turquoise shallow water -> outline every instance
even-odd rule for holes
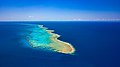
[[[44,46],[44,45],[47,45],[51,43],[51,40],[50,37],[52,37],[52,35],[50,33],[47,32],[47,29],[45,29],[45,27],[39,25],[35,25],[35,24],[32,25],[31,26],[29,25],[29,27],[26,27],[26,29],[25,30],[23,30],[23,32],[21,31],[22,34],[23,34],[23,36],[25,37],[25,39],[27,39],[29,41],[33,47],[38,47],[42,45]],[[21,35],[22,38],[22,35]],[[34,42],[34,41],[36,41]],[[28,26],[28,25],[27,26]],[[22,30],[22,29],[21,29]],[[44,45],[43,44],[44,44]]]
[[[119,50],[120,44],[120,22],[1,22],[0,25],[0,67],[120,67],[119,63],[120,61],[120,48]],[[75,55],[68,55],[57,53],[47,51],[43,51],[38,49],[32,49],[27,42],[24,42],[24,37],[21,37],[20,33],[25,29],[28,24],[29,27],[29,24],[38,24],[43,25],[46,27],[51,30],[55,30],[55,33],[61,35],[60,40],[68,42],[72,44],[76,49]]]

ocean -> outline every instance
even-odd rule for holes
[[[13,21],[7,22],[0,22],[0,67],[120,67],[120,22],[116,22],[112,21],[108,22],[109,21],[103,22],[105,21],[23,21],[11,22]],[[32,48],[27,46],[30,45],[26,42],[24,42],[24,37],[23,37],[19,34],[30,24],[38,24],[48,28],[48,29],[56,31],[54,33],[61,35],[58,39],[62,40],[63,41],[68,42],[72,44],[76,50],[74,55],[65,54],[54,52],[45,51],[32,49]]]

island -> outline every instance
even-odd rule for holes
[[[48,30],[48,28],[44,27],[42,26],[44,25],[35,25],[31,28],[30,28],[28,33],[25,37],[26,39],[30,44],[33,48],[43,48],[41,49],[45,48],[43,49],[48,49],[48,50],[61,53],[68,54],[74,54],[75,50],[75,48],[69,43],[62,41],[58,39],[60,36],[60,35],[54,33],[53,34],[54,30]]]

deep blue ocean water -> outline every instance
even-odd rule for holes
[[[55,22],[49,21],[51,22],[0,22],[0,67],[120,67],[120,22],[91,22],[93,21],[87,22]],[[24,41],[24,37],[22,37],[19,35],[22,30],[24,30],[27,24],[37,24],[44,25],[44,27],[46,27],[51,30],[55,30],[55,33],[61,35],[60,40],[65,41],[70,43],[74,46],[76,50],[75,55],[67,55],[58,53],[50,52],[39,50],[35,50],[26,46],[27,43],[23,43],[22,38]]]

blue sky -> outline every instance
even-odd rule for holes
[[[79,20],[109,20],[120,19],[120,3],[119,5],[120,1],[118,0],[0,0],[0,20],[41,20],[45,21],[48,20]]]

